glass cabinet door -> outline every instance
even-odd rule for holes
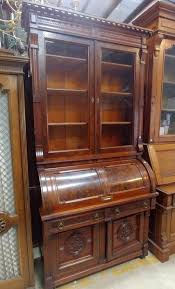
[[[92,46],[92,42],[88,41],[79,41],[67,36],[58,36],[54,39],[45,38],[46,66],[47,100],[46,99],[47,113],[47,118],[48,150],[50,153],[59,152],[73,152],[77,151],[82,152],[91,150],[93,141],[90,137],[93,128],[92,121],[90,118],[93,108],[92,106],[94,101],[91,86],[89,85],[90,61],[93,63]]]
[[[160,126],[159,136],[168,136],[175,135],[175,46],[174,44],[171,48],[165,49],[164,60],[164,74],[162,88],[161,113]]]
[[[114,149],[121,146],[129,146],[133,144],[133,102],[134,62],[134,53],[127,52],[104,46],[105,47],[101,46],[99,51],[100,63],[100,71],[101,79],[99,87],[99,120],[100,132],[99,145],[100,149],[104,150],[109,149],[109,150]]]

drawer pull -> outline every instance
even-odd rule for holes
[[[148,209],[149,207],[149,202],[148,201],[144,201],[143,205],[145,209]]]
[[[99,213],[96,213],[94,216],[94,220],[97,221],[99,220]]]
[[[115,208],[115,214],[118,215],[120,214],[120,209],[119,208]]]
[[[62,221],[59,221],[58,225],[58,229],[61,230],[65,229],[64,228],[64,225]]]

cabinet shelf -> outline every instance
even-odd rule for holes
[[[165,57],[174,58],[175,60],[175,55],[169,54],[167,54],[166,52]]]
[[[128,96],[132,96],[132,93],[131,92],[127,92],[113,91],[102,91],[102,93],[101,91],[102,95],[107,96],[107,95],[111,96],[109,95],[114,96],[121,96],[125,97]]]
[[[48,94],[54,94],[63,96],[66,95],[73,95],[71,96],[78,95],[87,95],[87,92],[89,92],[85,89],[67,89],[51,88],[50,87],[48,88],[47,89]]]
[[[102,122],[102,125],[129,125],[132,123],[130,122]]]
[[[75,57],[62,56],[58,55],[50,54],[46,54],[46,57],[49,58],[54,59],[58,61],[70,64],[71,63],[75,63],[79,62],[82,63],[86,63],[87,61],[87,59]]]
[[[175,109],[167,109],[163,108],[163,109],[160,110],[162,111],[164,111],[167,112],[165,111],[170,112],[175,112]]]
[[[48,123],[48,126],[83,126],[89,124],[86,122],[62,122],[64,123],[59,122],[61,123]]]
[[[169,85],[175,85],[175,81],[165,81],[162,83]]]
[[[122,64],[110,62],[102,61],[103,68],[104,67],[108,69],[112,69],[121,70],[119,71],[124,70],[131,70],[133,66],[132,65]]]

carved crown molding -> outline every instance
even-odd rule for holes
[[[112,26],[131,31],[139,32],[143,34],[150,35],[152,34],[152,30],[148,29],[145,29],[138,26],[126,24],[124,23],[119,23],[102,18],[101,18],[78,12],[76,12],[61,8],[57,8],[54,6],[38,4],[34,3],[30,1],[23,1],[22,16],[22,26],[27,30],[28,26],[26,14],[30,12],[28,11],[35,13],[33,14],[41,15],[45,17],[56,18],[56,20],[59,16],[59,19],[63,18],[67,20],[77,20],[89,22],[89,23],[100,24],[107,26]]]

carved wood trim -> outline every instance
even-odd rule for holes
[[[72,12],[69,10],[64,9],[53,6],[37,4],[29,1],[24,1],[23,4],[23,10],[22,25],[27,29],[28,25],[27,20],[29,20],[25,18],[28,18],[25,12],[30,13],[30,15],[32,15],[31,19],[34,23],[38,22],[36,18],[33,19],[33,15],[32,12],[36,15],[41,15],[45,17],[50,16],[54,18],[58,18],[58,17],[63,20],[65,19],[67,20],[71,20],[71,22],[79,20],[79,21],[84,22],[91,23],[106,26],[110,26],[117,27],[123,30],[123,29],[131,31],[134,31],[142,33],[149,35],[152,34],[152,30],[148,29],[145,29],[138,26],[131,25],[124,23],[119,23],[102,18],[91,16],[88,15],[83,13],[77,12]]]

